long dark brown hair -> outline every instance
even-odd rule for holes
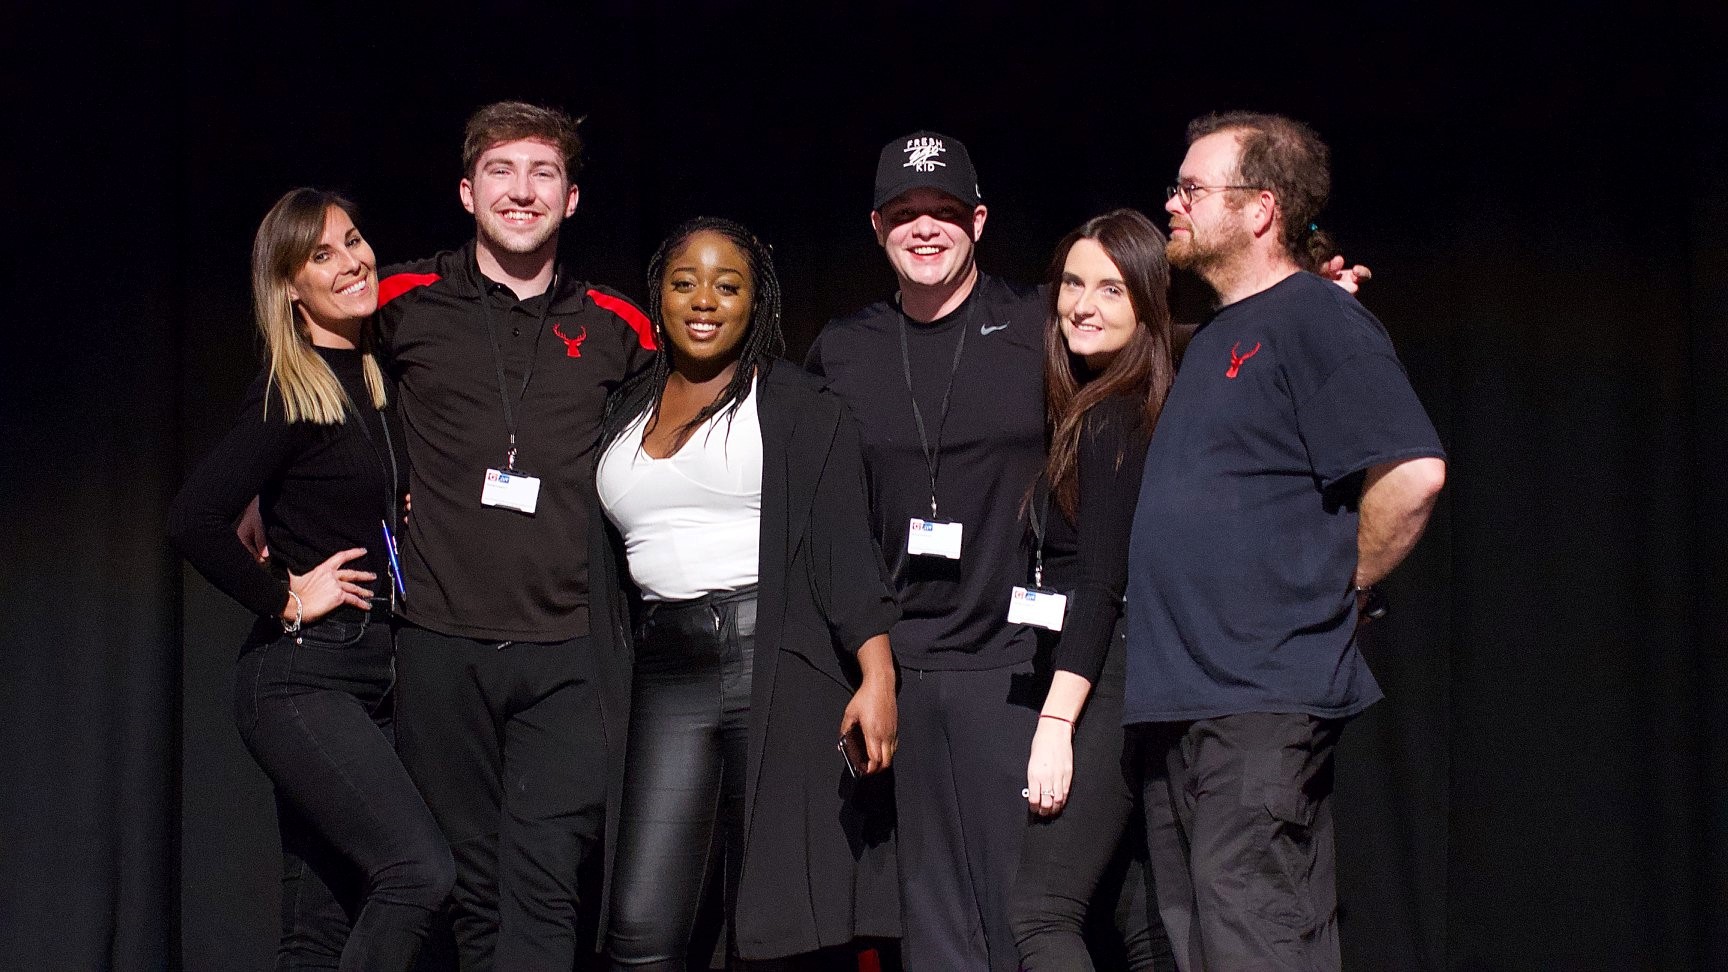
[[[1045,380],[1050,446],[1044,475],[1059,508],[1072,521],[1076,516],[1078,505],[1077,453],[1089,411],[1114,396],[1128,396],[1143,403],[1136,435],[1150,437],[1174,378],[1171,320],[1167,300],[1170,274],[1165,255],[1166,236],[1144,215],[1131,209],[1120,209],[1092,218],[1065,236],[1055,249],[1048,274],[1049,308],[1045,337]],[[1066,259],[1072,247],[1081,239],[1095,240],[1114,264],[1125,286],[1139,325],[1130,339],[1101,373],[1093,376],[1079,357],[1068,352],[1057,310]],[[1120,450],[1116,458],[1118,465],[1126,458]]]

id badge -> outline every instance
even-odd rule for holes
[[[1066,606],[1066,595],[1044,588],[1015,586],[1012,590],[1007,619],[1011,623],[1027,624],[1058,632],[1062,630]]]
[[[482,505],[509,509],[531,515],[535,513],[540,486],[539,478],[517,471],[511,471],[489,468],[485,474],[481,499]]]
[[[907,548],[909,554],[941,557],[954,560],[960,560],[963,526],[960,522],[914,518],[910,520]]]

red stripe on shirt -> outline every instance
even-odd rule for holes
[[[653,327],[647,316],[628,300],[591,289],[586,293],[596,304],[622,318],[636,333],[641,347],[646,350],[655,350],[656,346],[653,335]]]
[[[382,279],[379,284],[379,306],[381,307],[410,290],[435,283],[441,279],[440,275],[433,273],[426,274],[398,273]]]

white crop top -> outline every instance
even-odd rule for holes
[[[641,447],[647,412],[630,424],[604,452],[597,467],[597,491],[606,515],[623,535],[630,575],[647,600],[688,600],[711,592],[735,590],[757,583],[758,572],[763,454],[755,385],[730,417],[704,421],[676,453],[665,459],[650,458]]]

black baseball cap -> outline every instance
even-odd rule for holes
[[[881,151],[876,174],[873,210],[880,210],[883,205],[909,190],[926,187],[940,190],[971,206],[978,206],[982,201],[975,170],[965,146],[957,139],[927,130],[916,132],[891,141]]]

